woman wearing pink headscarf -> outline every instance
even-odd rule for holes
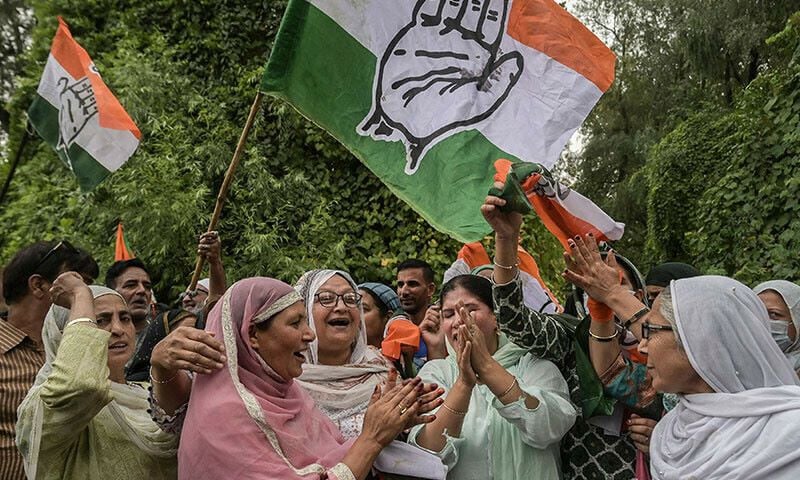
[[[179,478],[196,480],[229,478],[246,479],[364,479],[382,448],[391,442],[409,423],[428,421],[418,415],[419,381],[398,385],[383,394],[377,389],[364,420],[362,433],[354,440],[345,441],[331,421],[316,408],[308,395],[293,380],[301,374],[305,351],[314,338],[301,297],[287,284],[270,278],[251,278],[235,283],[210,313],[207,330],[223,343],[226,358],[222,369],[195,378],[179,447]]]

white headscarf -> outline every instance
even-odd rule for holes
[[[42,434],[44,406],[40,398],[39,392],[52,371],[52,365],[56,357],[64,329],[69,318],[70,310],[53,304],[48,312],[43,325],[42,334],[46,358],[45,363],[37,374],[34,384],[17,410],[20,414],[16,429],[16,443],[23,457],[28,478],[37,478],[39,450]],[[120,429],[132,442],[149,455],[160,457],[174,457],[177,452],[177,442],[174,436],[162,432],[152,420],[148,412],[148,393],[144,388],[111,382],[111,391],[113,399],[106,407],[119,425]],[[117,291],[102,286],[91,285],[90,287],[94,299],[107,295],[114,295],[125,301]],[[32,421],[27,421],[27,416],[23,416],[21,412],[31,412]]]
[[[651,473],[654,479],[701,478],[707,480],[724,478],[800,479],[800,449],[796,448],[800,440],[800,383],[790,364],[772,339],[768,326],[768,316],[763,304],[751,289],[735,280],[718,276],[700,276],[671,282],[672,301],[678,331],[691,366],[716,393],[682,395],[680,403],[657,424],[651,440]]]
[[[308,362],[303,365],[303,373],[297,380],[309,393],[315,401],[333,420],[337,421],[336,415],[330,415],[331,411],[343,411],[363,406],[364,411],[376,386],[387,378],[389,369],[388,363],[378,351],[367,344],[366,331],[362,307],[358,306],[360,326],[355,345],[348,364],[341,366],[322,365],[318,363],[318,337],[309,345]],[[340,270],[314,270],[304,273],[294,287],[305,301],[310,326],[316,334],[316,327],[312,312],[316,294],[322,286],[336,274],[347,280],[355,292],[359,291],[357,285],[348,273]]]
[[[757,285],[754,289],[756,295],[768,290],[774,291],[781,297],[788,307],[792,321],[797,333],[795,340],[784,352],[796,369],[800,364],[800,285],[784,280],[772,280]]]

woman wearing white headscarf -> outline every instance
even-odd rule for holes
[[[762,283],[753,288],[766,307],[770,318],[770,328],[773,338],[797,372],[800,372],[800,321],[800,285],[784,280],[775,280]]]
[[[54,305],[47,316],[42,330],[47,361],[38,374],[34,385],[19,408],[16,441],[24,460],[28,479],[171,479],[176,477],[177,437],[162,432],[149,417],[146,385],[125,382],[124,367],[135,347],[135,329],[124,299],[114,290],[97,286],[87,287],[76,273],[68,271],[55,280],[51,291],[55,302],[71,305],[71,311]]]
[[[296,380],[311,396],[317,405],[339,428],[346,439],[359,436],[365,412],[375,387],[388,379],[391,364],[378,350],[367,344],[366,329],[357,285],[348,273],[340,270],[312,270],[304,274],[294,286],[305,302],[310,325],[315,334],[315,340],[311,343],[307,352],[307,362],[303,366],[303,374]]]
[[[680,403],[658,422],[651,439],[651,475],[656,479],[714,479],[731,478],[800,479],[800,429],[800,388],[798,378],[769,334],[767,310],[752,289],[730,278],[715,276],[701,276],[674,281],[657,299],[653,309],[644,320],[640,351],[648,356],[648,367],[652,373],[654,386],[660,391],[680,394]]]

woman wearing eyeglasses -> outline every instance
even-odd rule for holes
[[[304,300],[310,325],[316,336],[306,353],[307,361],[297,382],[311,395],[317,405],[339,428],[345,438],[354,438],[359,435],[368,403],[375,387],[388,379],[391,364],[378,350],[367,344],[366,331],[361,305],[361,296],[357,290],[357,285],[347,272],[336,270],[312,270],[304,274],[294,287]]]
[[[771,337],[767,310],[752,289],[735,280],[718,276],[701,276],[674,281],[657,299],[653,310],[643,320],[640,350],[648,356],[648,366],[657,390],[680,394],[681,402],[660,421],[653,432],[651,443],[651,474],[655,479],[716,478],[800,479],[800,451],[796,447],[800,439],[800,383],[790,364]]]

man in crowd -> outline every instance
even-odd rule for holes
[[[447,355],[444,337],[444,332],[441,326],[441,316],[438,305],[431,304],[436,288],[434,281],[434,273],[431,267],[427,262],[417,259],[409,259],[400,263],[397,268],[397,277],[396,281],[397,293],[404,311],[415,325],[419,326],[421,335],[420,347],[415,356],[415,362],[419,366],[427,360],[445,358]]]
[[[15,444],[15,427],[17,419],[17,409],[32,385],[37,373],[44,363],[45,355],[42,340],[42,328],[47,313],[52,303],[49,291],[54,280],[64,271],[77,271],[88,285],[99,275],[98,265],[88,253],[72,246],[67,241],[57,242],[38,242],[19,251],[6,266],[3,272],[3,295],[8,306],[7,316],[0,320],[0,407],[0,478],[7,480],[25,480],[23,462]]]
[[[125,300],[133,319],[138,339],[140,333],[145,330],[150,320],[152,308],[152,284],[150,274],[144,263],[138,257],[128,260],[118,261],[112,264],[106,273],[105,282],[106,286],[117,291]]]

